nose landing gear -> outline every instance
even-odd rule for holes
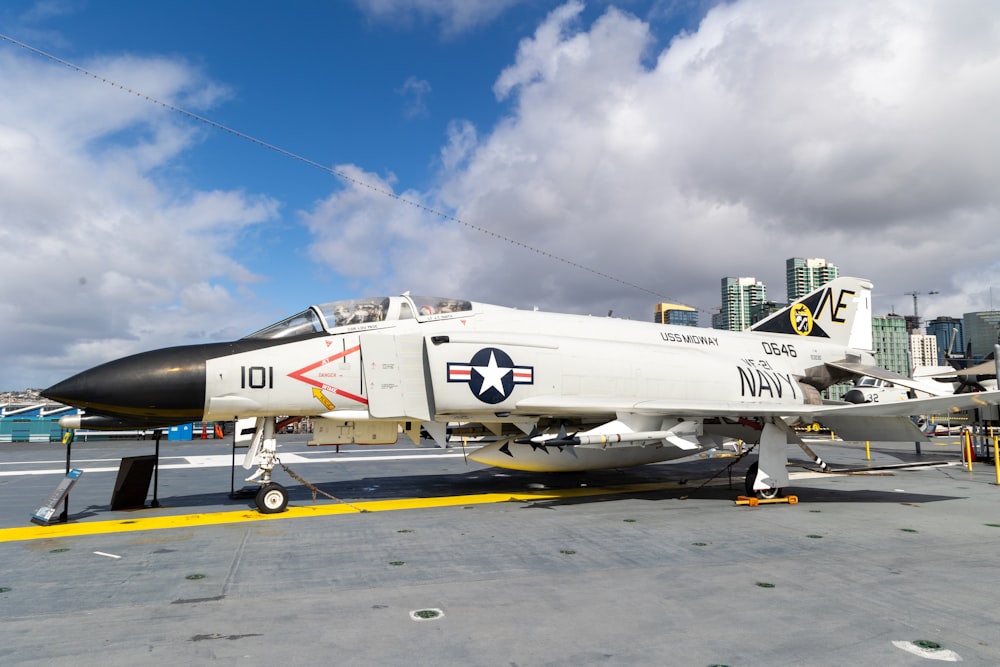
[[[287,507],[289,498],[288,492],[282,485],[275,483],[271,483],[262,486],[256,495],[255,499],[255,503],[259,512],[265,514],[279,513],[284,511]]]
[[[277,442],[275,435],[275,420],[269,417],[257,419],[254,435],[243,464],[245,470],[257,465],[259,469],[245,481],[259,483],[261,487],[255,497],[255,503],[259,512],[263,514],[281,513],[287,508],[289,496],[288,491],[281,485],[271,481],[272,470],[279,462],[276,454]]]

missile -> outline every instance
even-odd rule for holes
[[[622,444],[632,444],[668,440],[675,438],[676,434],[670,431],[661,430],[657,431],[619,433],[606,434],[602,433],[566,435],[558,436],[545,434],[516,440],[517,444],[533,444],[545,446],[594,446],[607,447]],[[698,445],[692,446],[685,441],[685,448],[694,448]]]
[[[620,446],[642,446],[646,444],[662,442],[671,444],[683,450],[693,450],[702,448],[699,436],[692,432],[690,426],[676,427],[668,430],[611,432],[607,433],[595,431],[568,435],[563,428],[558,435],[548,434],[531,434],[513,441],[518,444],[528,444],[534,447],[562,447],[573,446],[606,448]]]

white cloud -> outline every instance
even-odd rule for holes
[[[83,367],[143,348],[201,338],[209,327],[218,331],[221,322],[240,322],[228,290],[257,277],[227,254],[246,227],[275,218],[278,204],[268,198],[239,192],[171,190],[157,174],[170,166],[199,139],[198,130],[158,106],[68,70],[8,51],[0,53],[0,88],[19,93],[0,97],[0,270],[2,326],[0,336],[0,387],[15,388],[40,377],[53,381]],[[209,103],[218,100],[221,88],[204,83],[198,73],[182,62],[125,57],[87,64],[110,78],[142,87],[144,92],[163,100]]]
[[[417,293],[426,292],[426,288],[458,288],[458,284],[451,282],[454,261],[438,262],[438,248],[456,248],[464,242],[458,228],[423,208],[399,201],[422,202],[421,194],[412,191],[394,192],[392,178],[384,179],[347,164],[335,169],[351,178],[348,188],[328,196],[307,213],[303,213],[303,220],[314,239],[308,251],[312,260],[356,281],[358,285],[365,284],[376,293],[398,293],[407,289]]]
[[[826,257],[846,273],[871,278],[876,282],[876,310],[886,311],[912,289],[942,292],[921,311],[933,318],[937,307],[980,307],[984,281],[997,281],[999,248],[996,234],[1000,169],[1000,128],[994,114],[1000,106],[1000,7],[989,3],[879,2],[846,1],[811,3],[748,0],[716,5],[693,32],[679,36],[658,54],[651,52],[655,27],[612,7],[590,25],[581,24],[581,5],[574,1],[556,9],[520,47],[494,84],[498,98],[513,102],[510,113],[492,128],[448,132],[440,189],[417,196],[427,204],[453,208],[460,219],[707,310],[719,303],[719,281],[725,275],[753,275],[768,282],[770,298],[784,299],[784,260],[793,256]],[[465,230],[460,235],[410,238],[407,261],[379,265],[401,284],[423,279],[443,262],[452,269],[442,284],[462,286],[461,294],[506,303],[625,314],[651,319],[655,297]]]
[[[525,2],[525,0],[354,0],[359,8],[369,16],[376,20],[395,23],[407,23],[416,19],[440,22],[444,34],[453,34],[460,33],[487,23],[503,13],[507,8]]]
[[[448,143],[441,149],[441,162],[444,169],[449,172],[464,164],[477,144],[478,140],[476,129],[472,123],[466,120],[455,120],[450,122],[447,128]]]
[[[409,118],[427,115],[426,97],[430,94],[432,89],[429,82],[414,76],[409,76],[400,88],[396,90],[397,94],[403,97],[404,101],[404,115]]]

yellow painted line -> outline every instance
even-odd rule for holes
[[[277,520],[359,513],[363,511],[377,512],[497,503],[515,501],[533,501],[646,492],[670,489],[688,488],[675,483],[645,483],[628,485],[580,488],[507,494],[503,493],[371,501],[290,507],[284,512],[276,514],[262,514],[254,510],[247,510],[194,514],[145,517],[134,519],[72,523],[0,529],[0,543],[9,542],[104,534]]]

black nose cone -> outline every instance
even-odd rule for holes
[[[218,355],[217,344],[167,348],[138,354],[109,362],[73,376],[43,391],[42,395],[52,400],[85,409],[87,412],[135,419],[136,424],[162,420],[164,424],[200,420],[204,414],[205,396],[205,367],[207,359]]]

